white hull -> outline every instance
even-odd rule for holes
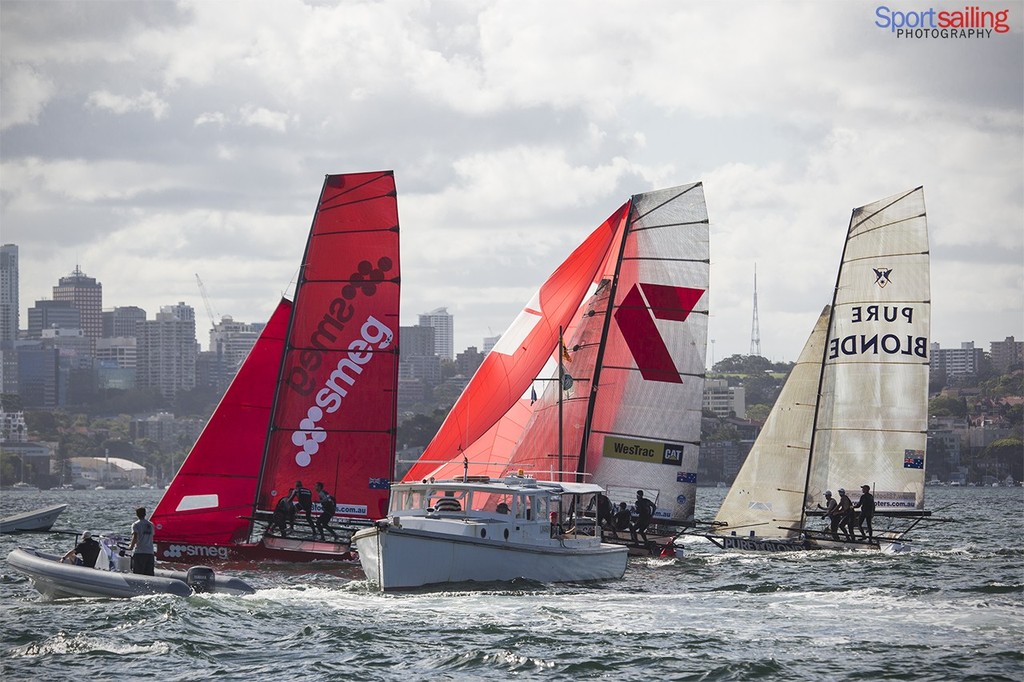
[[[383,590],[419,587],[447,583],[505,581],[522,578],[543,582],[567,582],[618,579],[624,574],[628,557],[626,547],[599,544],[551,540],[545,546],[539,543],[523,544],[500,539],[491,540],[382,524],[378,527],[359,531],[354,537],[364,572],[369,580]]]
[[[0,533],[40,532],[49,530],[57,519],[69,505],[61,504],[35,510],[7,517],[0,521]]]

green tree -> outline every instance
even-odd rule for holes
[[[965,399],[961,398],[955,398],[951,396],[937,396],[929,401],[929,414],[933,416],[944,416],[963,417],[968,415],[968,407]]]

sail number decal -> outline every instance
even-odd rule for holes
[[[616,437],[606,435],[603,446],[603,457],[677,466],[682,465],[683,446],[678,444],[661,443]]]
[[[684,322],[703,295],[705,290],[637,282],[631,287],[614,314],[614,318],[644,380],[672,383],[683,383],[670,353],[655,323],[655,319]]]

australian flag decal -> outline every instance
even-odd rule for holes
[[[369,478],[369,488],[372,489],[382,490],[386,490],[390,489],[390,481],[385,478]]]
[[[681,472],[677,472],[677,482],[697,484],[697,474],[690,472]]]
[[[904,455],[904,468],[913,469],[924,469],[924,451],[918,450],[906,449]]]

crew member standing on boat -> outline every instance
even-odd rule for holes
[[[628,530],[631,522],[631,515],[625,502],[620,502],[619,508],[613,519],[613,533],[617,539],[618,537],[618,531],[623,531]]]
[[[860,510],[858,528],[862,539],[873,540],[873,532],[872,521],[875,509],[875,505],[874,498],[870,491],[870,486],[866,485],[861,485],[862,494],[858,502],[853,507]],[[865,536],[864,529],[865,521],[867,526],[867,533]]]
[[[98,542],[92,538],[90,531],[86,530],[81,534],[81,541],[64,555],[63,561],[71,561],[76,554],[82,555],[81,564],[89,568],[95,568],[96,561],[100,553],[100,546]]]
[[[837,530],[840,522],[840,518],[838,514],[838,505],[830,490],[826,490],[824,494],[826,501],[826,506],[817,505],[818,509],[825,510],[824,518],[828,519],[830,523],[830,531],[833,539],[837,541],[840,539]]]
[[[336,542],[338,538],[337,533],[330,526],[330,521],[336,510],[336,504],[333,497],[325,490],[322,482],[317,482],[315,486],[321,505],[322,511],[317,520],[317,525],[319,529],[320,539],[324,541],[326,540],[324,532],[325,530],[331,533]]]
[[[275,507],[271,524],[267,530],[268,534],[273,532],[276,527],[282,537],[286,537],[289,528],[294,526],[295,508],[290,494],[281,498]]]
[[[840,497],[837,508],[837,513],[839,517],[839,527],[843,532],[847,541],[853,541],[855,538],[853,532],[853,506],[852,501],[847,495],[845,489],[839,488],[838,492]]]
[[[597,523],[600,528],[613,528],[613,515],[611,502],[607,496],[602,493],[597,493]]]
[[[134,550],[131,560],[132,573],[153,576],[155,565],[155,552],[153,540],[154,536],[154,525],[146,518],[146,510],[143,506],[136,509],[138,519],[132,526],[132,534],[128,550]]]
[[[637,490],[637,497],[635,505],[637,514],[637,520],[631,527],[631,538],[633,542],[637,542],[638,533],[642,538],[645,545],[649,542],[646,533],[655,510],[655,505],[649,499],[645,498],[643,490]]]
[[[315,538],[317,535],[317,530],[312,517],[312,492],[303,486],[301,480],[297,480],[294,487],[289,495],[289,499],[295,499],[297,510],[304,512],[307,521]],[[294,519],[290,528],[294,529]]]

